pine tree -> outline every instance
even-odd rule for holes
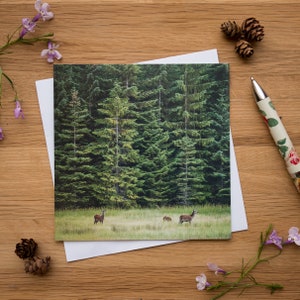
[[[210,162],[205,169],[205,175],[210,191],[210,196],[208,199],[210,203],[230,205],[230,172],[229,127],[229,111],[228,66],[224,64],[206,66],[206,72],[210,78],[207,82],[206,92],[207,102],[206,111],[208,118],[213,121],[205,134],[213,138],[208,145],[206,145],[204,155]]]
[[[205,187],[205,180],[203,172],[206,162],[202,157],[201,152],[201,146],[205,141],[202,133],[209,125],[209,120],[206,120],[206,116],[203,112],[205,107],[205,99],[202,95],[202,91],[199,86],[200,74],[199,67],[201,71],[202,66],[190,65],[176,66],[175,73],[177,76],[173,86],[169,89],[174,95],[169,102],[170,112],[170,116],[168,116],[168,125],[171,129],[172,145],[175,149],[173,156],[172,173],[177,175],[172,181],[171,189],[174,195],[177,204],[189,205],[203,202],[206,198]]]
[[[56,166],[55,171],[55,177],[56,207],[66,206],[71,207],[80,207],[89,206],[89,199],[87,182],[93,181],[91,170],[89,154],[87,149],[89,142],[89,131],[86,125],[86,120],[88,116],[84,101],[79,98],[77,90],[73,89],[69,98],[59,103],[55,110],[56,118],[61,123],[60,130],[55,129],[55,162]]]
[[[138,167],[140,171],[140,176],[138,184],[140,188],[139,193],[138,204],[142,206],[162,206],[168,203],[167,193],[168,189],[167,177],[169,172],[168,167],[168,163],[167,142],[169,138],[169,133],[163,129],[163,121],[161,115],[161,108],[164,96],[164,83],[166,75],[166,65],[145,65],[140,72],[139,89],[139,96],[137,100],[137,121],[139,130],[139,134],[136,140],[135,146],[139,151],[140,157]]]
[[[131,207],[136,205],[136,176],[134,166],[138,158],[138,152],[132,147],[133,141],[137,133],[136,128],[135,121],[132,117],[132,113],[133,107],[129,100],[127,87],[123,87],[116,81],[111,91],[108,98],[98,103],[98,111],[102,118],[98,118],[96,122],[99,129],[94,130],[94,134],[97,136],[97,140],[102,148],[101,177],[104,178],[106,183],[104,187],[107,196],[116,206],[123,207]]]

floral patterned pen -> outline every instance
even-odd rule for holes
[[[296,152],[290,139],[274,107],[271,99],[267,95],[257,82],[251,77],[252,86],[257,104],[265,122],[267,125],[274,140],[274,141],[278,148],[280,153],[285,161],[287,169],[289,173],[293,180],[298,192],[300,192],[300,159]]]

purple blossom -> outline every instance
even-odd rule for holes
[[[298,246],[300,246],[300,239],[299,228],[295,227],[291,227],[288,232],[289,233],[288,240],[289,243],[294,243]]]
[[[0,141],[4,139],[3,129],[0,127]]]
[[[20,103],[17,99],[16,102],[16,106],[14,112],[15,118],[19,118],[21,116],[23,118],[24,118],[24,114]]]
[[[226,274],[228,273],[224,270],[218,267],[219,266],[213,263],[207,263],[207,265],[209,269],[209,270],[214,271],[216,275],[221,274],[225,275]]]
[[[282,247],[282,237],[278,236],[276,231],[274,229],[270,235],[269,235],[268,239],[265,243],[266,245],[273,244],[277,246],[278,248],[282,249],[283,245]]]
[[[41,55],[43,57],[47,57],[47,61],[50,63],[53,63],[54,61],[54,59],[60,60],[62,57],[62,56],[59,51],[55,50],[60,46],[50,41],[48,43],[48,49],[46,49],[42,50]]]
[[[196,277],[197,287],[198,290],[203,290],[210,286],[211,284],[208,282],[207,281],[206,275],[202,273],[201,275],[200,273],[200,275]]]
[[[20,38],[22,38],[29,32],[34,32],[34,28],[36,25],[36,23],[28,18],[23,18],[22,21],[22,26],[23,26],[22,30],[20,34]]]
[[[42,3],[42,1],[40,0],[36,0],[35,5],[35,9],[36,9],[38,13],[33,19],[34,22],[38,21],[41,17],[43,21],[51,20],[54,16],[53,12],[47,11],[51,8],[50,7],[48,3]]]

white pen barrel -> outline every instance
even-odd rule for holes
[[[277,113],[270,98],[269,97],[257,102],[257,104],[263,117],[278,148],[281,155],[286,163],[287,169],[291,177],[295,179],[295,184],[299,192],[300,189],[300,159],[296,152],[294,147],[282,123],[280,118]]]

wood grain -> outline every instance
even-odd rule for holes
[[[15,81],[26,117],[24,120],[14,120],[12,95],[8,85],[4,83],[0,123],[5,132],[5,140],[0,142],[0,255],[1,259],[0,286],[0,299],[209,299],[214,293],[196,291],[195,276],[206,271],[206,262],[212,261],[229,270],[239,268],[243,257],[247,259],[254,255],[258,245],[260,232],[265,230],[271,222],[281,235],[286,236],[288,228],[292,226],[300,227],[300,198],[289,178],[283,162],[268,132],[259,115],[252,96],[249,77],[254,76],[268,92],[284,122],[296,149],[300,149],[300,120],[299,116],[300,72],[300,40],[299,36],[300,16],[300,3],[291,0],[229,1],[224,0],[188,1],[141,1],[52,0],[50,4],[55,16],[54,20],[40,25],[36,32],[54,31],[56,40],[60,43],[64,63],[129,63],[209,49],[217,48],[221,62],[230,62],[231,90],[231,125],[249,226],[249,231],[234,233],[230,241],[191,241],[144,250],[102,257],[71,263],[66,263],[63,244],[54,241],[53,190],[47,153],[35,87],[35,80],[52,77],[52,69],[39,55],[44,45],[15,47],[12,54],[0,57],[1,68]],[[284,289],[272,295],[262,287],[246,291],[239,299],[299,299],[300,270],[299,247],[290,246],[283,254],[271,263],[257,269],[257,277],[268,282],[278,282],[284,284]],[[248,60],[242,60],[234,52],[234,43],[225,39],[220,30],[220,24],[229,19],[239,21],[251,16],[256,17],[265,27],[265,39],[255,45],[255,54]],[[52,270],[43,278],[28,275],[23,272],[23,264],[14,253],[15,245],[22,237],[31,237],[38,241],[41,255],[52,256]],[[33,1],[0,0],[0,33],[1,45],[5,40],[6,34],[14,29],[23,17],[29,17],[35,14]],[[223,299],[237,299],[239,292],[234,291]]]

